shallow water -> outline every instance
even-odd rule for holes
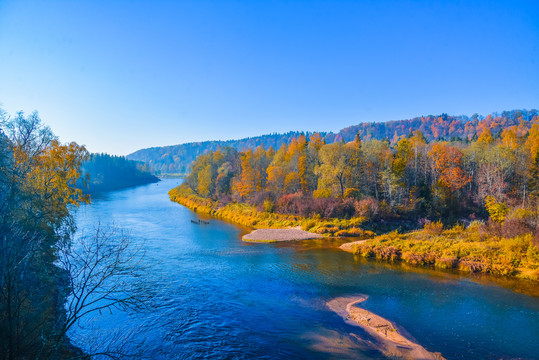
[[[359,328],[347,324],[336,314],[326,308],[325,304],[330,298],[360,293],[369,295],[364,307],[400,325],[428,350],[441,352],[446,359],[535,359],[539,358],[539,297],[517,292],[488,281],[473,281],[467,276],[420,270],[410,271],[402,267],[361,260],[332,247],[334,242],[311,241],[280,244],[249,244],[241,241],[242,228],[212,218],[209,225],[191,224],[198,216],[186,208],[169,201],[167,191],[179,183],[178,179],[166,179],[159,183],[110,193],[94,199],[91,205],[81,207],[76,215],[79,231],[88,232],[99,219],[103,223],[113,222],[126,229],[135,242],[143,243],[146,251],[145,263],[151,267],[142,280],[157,293],[153,301],[155,308],[143,313],[129,314],[118,311],[103,313],[86,323],[86,329],[74,328],[71,334],[84,349],[91,344],[99,349],[115,332],[129,350],[139,346],[146,354],[155,359],[226,358],[306,359],[347,358],[376,359],[384,357],[362,340],[372,340]],[[516,282],[516,287],[526,288],[534,285]]]

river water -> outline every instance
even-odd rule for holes
[[[154,359],[343,359],[347,358],[374,359],[385,358],[368,344],[370,337],[359,328],[345,323],[341,317],[327,309],[324,303],[335,297],[362,294],[370,296],[363,306],[369,310],[399,324],[419,343],[429,350],[440,352],[446,359],[539,359],[539,298],[533,284],[522,282],[510,283],[510,287],[502,287],[485,277],[472,278],[461,274],[415,269],[360,259],[334,248],[336,243],[328,240],[273,244],[251,244],[240,241],[245,229],[212,218],[208,226],[190,223],[198,215],[168,199],[167,191],[180,183],[178,179],[167,179],[157,183],[105,194],[79,209],[76,215],[79,231],[87,233],[99,220],[102,224],[113,223],[124,228],[135,242],[142,243],[146,252],[144,262],[149,267],[141,280],[155,292],[151,310],[138,313],[115,311],[98,314],[84,323],[84,328],[75,327],[71,332],[74,342],[84,348],[98,349],[109,342],[121,342],[127,351],[138,349]]]

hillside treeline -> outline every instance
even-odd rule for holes
[[[494,137],[508,127],[517,126],[522,122],[529,128],[532,119],[539,114],[537,110],[514,110],[492,114],[485,117],[476,114],[470,117],[466,116],[452,116],[445,114],[437,116],[432,115],[416,117],[412,119],[384,122],[366,122],[343,129],[337,133],[320,133],[320,135],[327,144],[340,141],[351,142],[358,133],[362,141],[372,139],[382,140],[387,138],[393,145],[401,136],[405,136],[419,129],[427,141],[464,139],[473,140],[480,134],[485,126],[489,127]],[[292,139],[304,134],[308,139],[313,133],[290,132],[285,134],[274,134],[237,140],[223,141],[208,141],[145,149],[140,150],[127,156],[129,159],[146,162],[155,170],[161,173],[178,173],[185,174],[189,172],[191,163],[195,160],[198,155],[224,147],[231,147],[239,151],[250,149],[255,150],[259,145],[268,150],[270,146],[277,150],[284,143],[289,146]]]
[[[343,140],[328,144],[318,133],[307,137],[302,135],[276,149],[259,147],[253,150],[239,152],[232,148],[223,148],[198,157],[182,187],[203,197],[217,200],[223,204],[231,202],[248,202],[262,211],[325,218],[348,218],[359,216],[377,222],[405,221],[419,226],[432,220],[443,219],[444,223],[467,222],[476,219],[490,218],[499,231],[523,233],[535,230],[538,224],[539,188],[539,115],[527,120],[521,116],[518,123],[510,126],[509,117],[487,117],[476,124],[477,136],[446,140],[429,141],[419,129],[393,140],[362,139],[358,133],[352,141]]]
[[[231,147],[238,150],[249,149],[254,149],[259,146],[266,148],[272,147],[276,148],[283,143],[289,144],[293,138],[300,136],[302,132],[289,132],[285,134],[272,134],[238,140],[196,142],[178,145],[145,149],[140,150],[127,156],[128,159],[139,161],[149,164],[158,174],[179,174],[184,175],[189,173],[191,164],[196,158],[196,157],[209,151],[214,151],[224,147]]]
[[[94,193],[108,191],[160,181],[157,177],[151,174],[150,167],[146,164],[130,160],[122,156],[115,156],[102,153],[98,154],[90,154],[88,159],[82,164],[82,172],[88,174],[88,178],[85,187],[81,182],[81,186],[87,193]]]

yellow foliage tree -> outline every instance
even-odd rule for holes
[[[498,223],[502,223],[504,222],[509,211],[508,207],[505,203],[501,202],[497,202],[493,196],[487,196],[485,199],[485,206],[492,220]]]

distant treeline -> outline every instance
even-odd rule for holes
[[[157,174],[176,174],[187,175],[190,171],[190,165],[199,155],[207,153],[209,151],[214,151],[222,147],[230,147],[238,150],[253,149],[259,146],[266,148],[272,147],[277,149],[284,143],[289,144],[295,138],[303,134],[309,136],[313,133],[293,132],[289,132],[284,134],[271,134],[237,140],[219,141],[209,141],[188,143],[179,145],[152,148],[139,150],[127,156],[129,160],[141,161],[150,165]],[[321,133],[323,137],[327,133]]]
[[[89,159],[82,164],[82,173],[88,173],[87,186],[84,188],[86,193],[93,193],[116,190],[123,188],[151,183],[159,181],[157,177],[151,174],[149,166],[140,162],[133,161],[121,156],[116,156],[105,154],[94,154],[89,155]]]
[[[327,132],[319,133],[323,140],[327,144],[340,141],[351,142],[357,134],[363,141],[373,139],[381,140],[388,139],[393,145],[402,137],[419,129],[427,141],[440,140],[472,140],[479,135],[487,123],[494,137],[498,136],[505,129],[512,126],[517,126],[522,122],[529,125],[531,120],[539,114],[538,110],[513,110],[490,114],[486,117],[475,114],[471,117],[465,116],[452,116],[445,114],[437,116],[432,115],[416,117],[412,119],[386,122],[366,122],[343,129],[337,133]],[[279,149],[282,144],[289,145],[293,139],[303,135],[308,138],[313,134],[308,132],[289,132],[285,134],[273,134],[247,138],[238,140],[197,142],[171,146],[143,149],[126,156],[130,159],[148,163],[157,173],[182,174],[189,173],[191,164],[197,156],[224,147],[230,147],[240,151],[252,149],[259,147]]]

